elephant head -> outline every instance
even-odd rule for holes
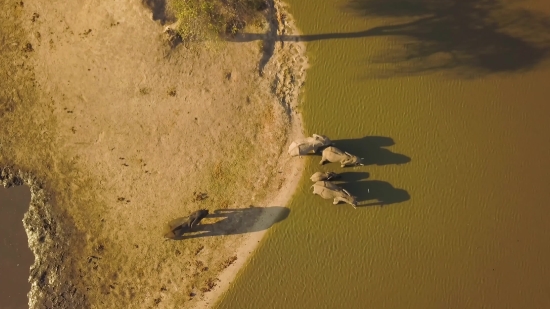
[[[343,159],[340,161],[341,165],[341,167],[357,165],[361,165],[361,166],[365,165],[361,161],[365,158],[360,158],[347,152],[344,153],[347,155],[344,159]]]

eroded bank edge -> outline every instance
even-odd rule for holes
[[[31,288],[28,294],[30,308],[37,308],[42,305],[58,308],[86,308],[88,303],[85,294],[73,283],[69,280],[64,280],[63,273],[71,270],[65,269],[64,263],[75,248],[69,241],[69,231],[75,232],[76,230],[68,218],[61,213],[55,213],[52,198],[45,188],[44,184],[33,175],[33,173],[20,170],[13,167],[3,167],[0,171],[0,183],[7,188],[17,185],[25,185],[30,188],[31,198],[29,209],[24,215],[23,224],[27,234],[29,246],[35,257],[35,262],[30,268],[29,282],[31,283]]]
[[[309,66],[304,42],[299,41],[286,43],[278,42],[277,37],[270,37],[274,44],[280,43],[280,48],[275,50],[273,57],[279,69],[275,77],[278,83],[274,92],[279,102],[287,112],[290,123],[290,127],[287,133],[287,142],[304,136],[304,128],[302,116],[297,110],[299,106],[306,77],[306,70]],[[230,285],[242,271],[266,234],[268,230],[262,230],[248,236],[236,251],[237,260],[218,275],[220,282],[201,302],[197,303],[196,308],[203,308],[216,307],[222,300]],[[305,168],[305,160],[294,160],[286,155],[286,149],[282,149],[276,169],[287,175],[280,189],[267,197],[261,204],[267,206],[273,205],[282,206],[289,203],[297,190]],[[300,33],[292,17],[286,8],[286,4],[281,1],[273,1],[274,9],[270,21],[278,25],[277,36],[290,33],[296,34]],[[279,214],[272,217],[265,213],[258,220],[257,224],[273,223]],[[297,47],[298,53],[293,55],[290,51],[293,47]],[[290,79],[294,82],[285,82],[285,79]]]

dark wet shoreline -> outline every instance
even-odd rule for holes
[[[27,236],[22,221],[25,214],[29,208],[31,196],[29,187],[23,186],[15,186],[7,189],[0,185],[0,271],[3,279],[0,284],[0,308],[10,309],[11,308],[28,308],[28,301],[27,294],[30,290],[31,286],[28,280],[31,266],[34,262],[34,258],[33,254],[29,248]]]
[[[30,202],[22,220],[23,226],[28,238],[28,245],[34,256],[40,258],[31,265],[29,275],[30,289],[27,294],[29,303],[24,308],[40,308],[44,307],[65,309],[74,308],[85,308],[89,307],[86,297],[73,281],[67,268],[73,266],[66,262],[65,258],[71,249],[73,253],[76,247],[70,240],[69,233],[76,234],[72,221],[53,209],[50,194],[45,191],[43,183],[32,173],[7,166],[0,169],[0,187],[9,188],[25,185],[30,191]],[[61,230],[60,225],[64,226],[66,230]]]

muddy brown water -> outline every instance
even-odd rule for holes
[[[298,191],[288,207],[293,211],[288,219],[273,228],[216,307],[225,308],[550,308],[550,86],[549,52],[550,48],[550,1],[447,0],[435,1],[411,0],[371,0],[310,2],[290,0],[291,11],[304,35],[310,61],[302,109],[308,133],[327,134],[343,149],[366,158],[367,166],[343,169],[337,164],[318,165],[319,157],[307,157],[308,166]],[[317,171],[332,171],[344,174],[340,184],[369,206],[354,209],[348,205],[336,205],[311,194],[309,176]]]
[[[28,308],[28,301],[27,294],[30,289],[30,285],[28,281],[30,267],[34,261],[34,257],[28,246],[27,236],[23,226],[22,220],[29,207],[30,201],[30,191],[28,187],[24,186],[13,187],[6,189],[0,186],[0,285],[0,308],[5,309],[19,309]]]

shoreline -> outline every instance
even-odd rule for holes
[[[269,229],[265,229],[257,232],[250,233],[235,251],[234,254],[237,258],[234,263],[219,273],[217,277],[219,280],[216,286],[197,304],[192,308],[212,308],[221,298],[235,280],[240,272],[246,265],[265,236]],[[280,191],[273,194],[275,196],[270,203],[266,203],[261,207],[270,206],[276,206],[287,205],[295,193],[302,176],[304,169],[304,163],[300,161],[287,166],[286,170],[293,170],[292,176],[288,177]],[[275,219],[269,214],[265,214],[257,220],[256,225],[267,225]],[[301,127],[297,127],[293,130],[299,129],[300,131]],[[274,214],[275,217],[280,214]]]
[[[301,49],[300,58],[299,62],[305,62],[304,72],[300,72],[301,77],[299,82],[300,87],[292,91],[293,98],[290,101],[288,110],[290,119],[290,128],[285,147],[283,149],[282,156],[277,165],[277,170],[287,175],[292,174],[287,177],[279,191],[274,192],[266,198],[262,206],[284,206],[288,204],[298,189],[298,185],[303,175],[305,168],[305,160],[298,158],[288,156],[287,151],[288,145],[293,141],[304,137],[304,128],[302,115],[295,110],[298,105],[306,76],[305,71],[308,69],[305,43],[296,41],[298,42],[289,42],[286,44],[299,44]],[[219,303],[223,295],[237,278],[240,272],[247,264],[257,248],[266,235],[268,228],[248,235],[247,239],[238,247],[235,253],[237,260],[218,275],[219,282],[204,298],[201,302],[197,303],[193,308],[212,308]],[[277,30],[277,35],[282,35],[287,34],[288,29],[294,36],[300,34],[290,13],[285,9],[286,5],[283,1],[275,0],[274,7],[277,21],[279,26]],[[267,222],[273,221],[269,214],[265,214],[255,223],[258,225],[263,225]],[[277,53],[277,45],[281,49],[284,43],[279,41],[275,41],[276,51],[276,56],[281,57],[281,50]],[[289,63],[281,59],[276,59],[284,64],[280,68],[280,73],[286,70]],[[283,97],[279,98],[282,103],[287,99]]]
[[[288,141],[283,150],[282,159],[278,161],[277,170],[288,176],[279,190],[274,192],[261,203],[261,207],[272,206],[284,206],[288,204],[296,192],[305,168],[305,161],[298,158],[294,158],[287,155],[287,147],[292,141],[302,138],[304,135],[303,119],[300,113],[295,112],[291,117],[291,124],[290,131],[288,135]],[[236,261],[217,275],[218,283],[198,304],[192,308],[211,308],[220,301],[221,298],[235,280],[240,272],[246,265],[265,236],[269,229],[265,229],[257,232],[250,233],[247,237],[235,251]],[[268,225],[275,220],[271,215],[266,213],[257,220],[256,225]],[[293,112],[297,102],[300,89],[295,90],[296,99],[292,101],[291,109]],[[281,7],[276,8],[281,10]],[[305,80],[305,73],[303,80]]]

